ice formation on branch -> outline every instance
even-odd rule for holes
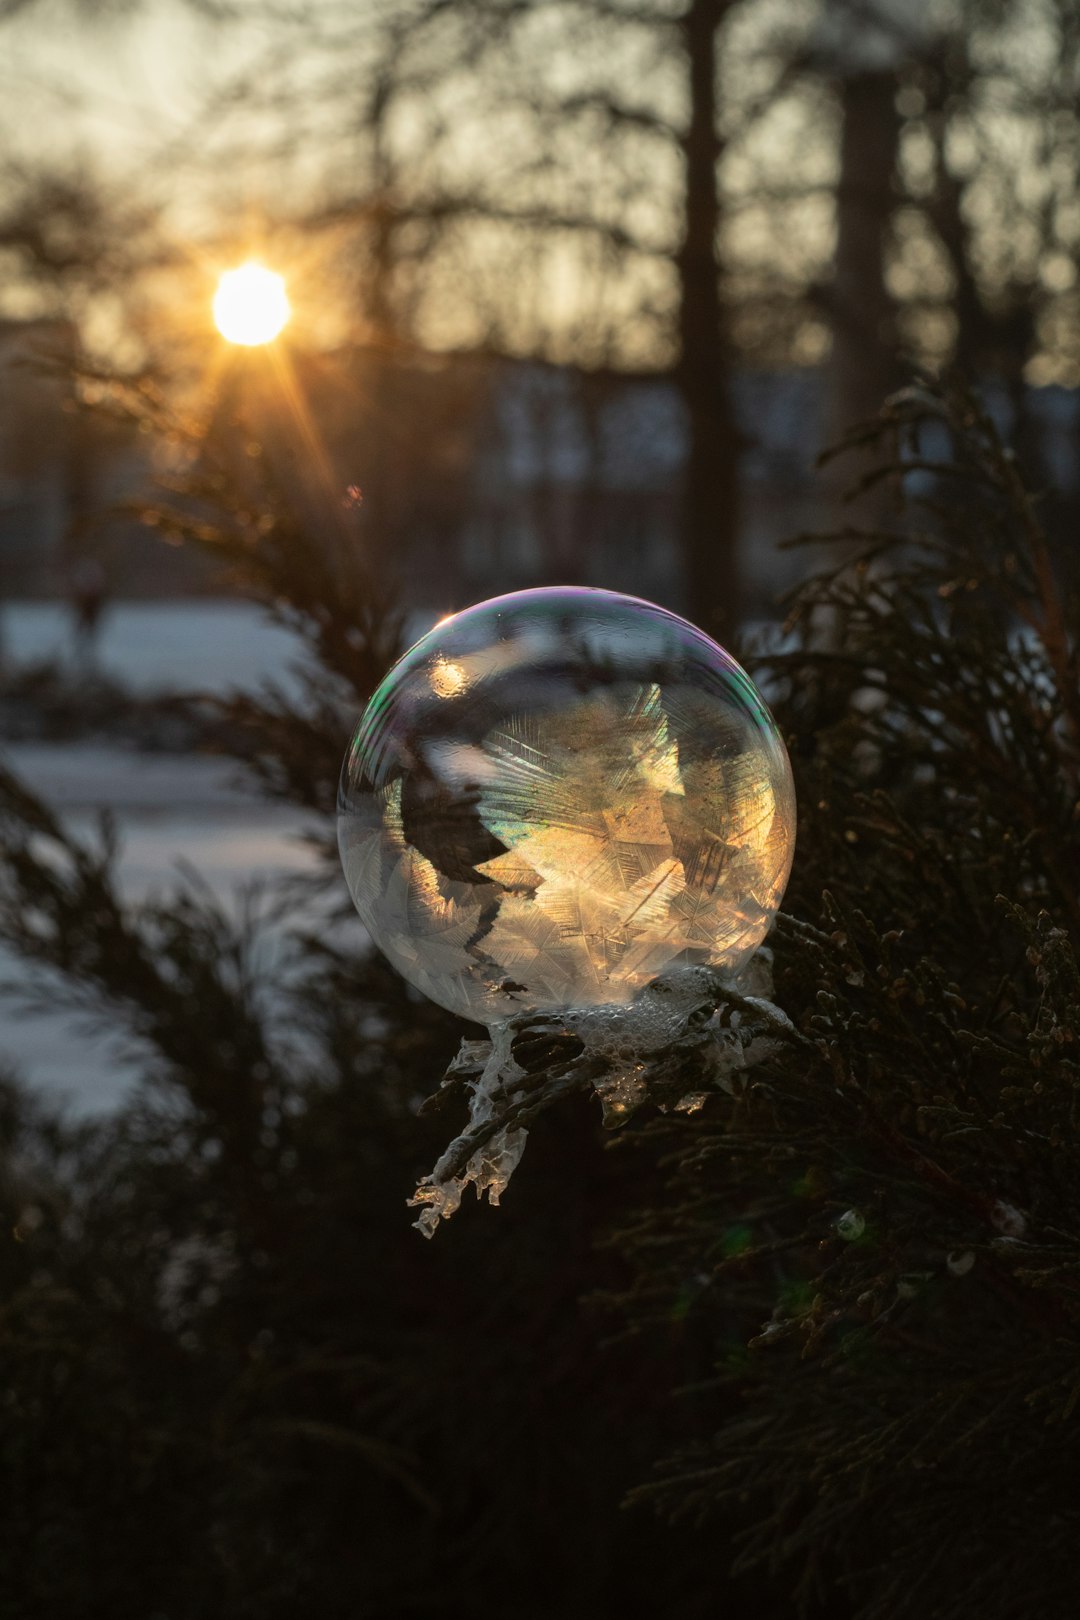
[[[371,937],[405,978],[437,1004],[488,1027],[490,1042],[465,1041],[442,1090],[469,1095],[469,1122],[416,1192],[420,1229],[428,1235],[457,1208],[468,1184],[497,1202],[520,1158],[531,1119],[567,1092],[593,1089],[609,1125],[619,1123],[660,1087],[664,1107],[700,1107],[703,1085],[728,1085],[785,1023],[781,1013],[734,976],[747,971],[779,908],[793,856],[796,813],[793,779],[784,741],[751,679],[732,657],[694,626],[649,602],[601,590],[553,587],[494,598],[439,623],[402,658],[373,694],[346,755],[339,792],[338,839],[348,887]]]
[[[527,1014],[491,1026],[489,1041],[464,1041],[430,1107],[464,1089],[469,1095],[469,1119],[408,1202],[421,1210],[416,1226],[427,1238],[458,1209],[468,1184],[496,1205],[523,1153],[530,1122],[565,1095],[591,1090],[601,1101],[605,1123],[616,1126],[653,1093],[660,1105],[690,1112],[706,1101],[701,1082],[735,1093],[741,1072],[790,1042],[801,1040],[785,1013],[771,1001],[771,953],[763,948],[737,978],[703,967],[678,968],[646,985],[632,1004],[570,1008],[557,1015]]]
[[[424,1206],[415,1226],[426,1236],[432,1236],[440,1220],[455,1214],[467,1185],[475,1185],[478,1199],[487,1191],[490,1202],[496,1206],[524,1150],[527,1132],[523,1127],[499,1121],[525,1072],[515,1060],[512,1050],[514,1032],[508,1022],[492,1027],[490,1041],[464,1041],[446,1076],[448,1081],[464,1075],[470,1090],[469,1126],[464,1136],[455,1138],[410,1202],[413,1206]],[[459,1143],[476,1140],[477,1144],[458,1173],[454,1173],[460,1159]],[[494,1125],[493,1134],[485,1136],[484,1127]]]

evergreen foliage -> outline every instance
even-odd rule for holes
[[[772,666],[800,790],[800,847],[776,943],[777,999],[806,1039],[757,1069],[741,1096],[714,1095],[696,1118],[667,1117],[648,1128],[668,1183],[624,1236],[640,1267],[628,1306],[638,1320],[663,1315],[680,1285],[714,1373],[695,1388],[698,1436],[641,1493],[694,1522],[752,1500],[754,1519],[740,1539],[740,1565],[789,1566],[803,1603],[840,1589],[865,1620],[932,1614],[937,1620],[1073,1613],[1079,1505],[1073,1481],[1077,1442],[1080,1228],[1076,1127],[1080,1085],[1080,981],[1074,948],[1080,869],[1080,706],[1076,604],[1047,550],[1035,499],[989,420],[963,391],[910,388],[850,444],[878,452],[868,484],[891,479],[908,519],[895,529],[844,537],[860,554],[804,588],[792,610],[796,645]]]
[[[152,905],[122,901],[111,835],[83,846],[7,772],[0,779],[0,940],[34,964],[41,991],[132,1033],[145,1055],[146,1085],[117,1121],[73,1128],[4,1083],[0,1324],[3,1613],[15,1616],[398,1616],[463,1612],[488,1601],[519,1615],[791,1613],[793,1592],[807,1615],[975,1620],[1072,1614],[1071,1567],[1080,1511],[1072,1485],[1080,1391],[1080,1173],[1076,1165],[1080,980],[1072,947],[1080,866],[1080,695],[1076,606],[1014,460],[968,395],[920,387],[899,395],[853,443],[897,496],[897,511],[868,535],[845,531],[842,562],[799,593],[785,650],[761,670],[792,749],[802,815],[794,878],[775,938],[777,998],[797,1032],[784,1048],[690,1115],[646,1107],[605,1143],[595,1104],[568,1101],[542,1118],[501,1211],[465,1209],[433,1245],[413,1233],[403,1202],[446,1134],[417,1111],[464,1031],[357,947],[329,839],[312,889],[230,907],[190,878]],[[298,698],[280,690],[230,706],[223,733],[272,791],[328,818],[349,721],[391,658],[398,627],[353,536],[336,533],[329,549],[258,453],[238,465],[221,422],[149,520],[221,556],[254,593],[305,633],[313,658]],[[193,439],[146,384],[118,402],[174,439]]]

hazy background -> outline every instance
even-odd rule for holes
[[[131,893],[150,892],[182,855],[220,887],[307,861],[295,815],[266,806],[213,757],[212,698],[287,674],[300,646],[272,602],[240,601],[212,548],[169,543],[238,487],[229,519],[242,530],[268,493],[291,509],[297,533],[356,549],[411,628],[500,590],[567,580],[630,590],[666,602],[732,641],[776,623],[809,554],[778,548],[786,537],[843,522],[840,474],[814,471],[817,454],[921,369],[959,365],[983,390],[1044,498],[1050,529],[1074,535],[1080,511],[1078,248],[1080,241],[1080,17],[1070,0],[562,0],[416,0],[276,4],[0,3],[0,727],[10,760],[51,800],[89,822],[104,806],[119,816]],[[128,1071],[48,1008],[29,1021],[4,1013],[0,1044],[33,1077],[96,1108],[116,1100]],[[294,319],[270,350],[239,351],[215,333],[209,309],[219,273],[253,255],[286,277]],[[89,564],[105,605],[96,633],[76,637],[72,609]]]

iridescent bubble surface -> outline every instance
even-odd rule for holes
[[[675,964],[706,963],[737,972],[761,942],[778,907],[790,872],[795,836],[795,798],[787,752],[771,716],[746,673],[727,653],[689,623],[645,601],[597,589],[563,588],[519,592],[479,604],[438,624],[397,663],[371,699],[346,755],[339,795],[338,840],[350,893],[370,934],[397,969],[436,1003],[487,1025],[523,1011],[628,1002],[652,979]]]

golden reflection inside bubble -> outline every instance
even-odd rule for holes
[[[435,695],[442,698],[451,698],[460,694],[467,684],[468,677],[461,665],[439,657],[435,662],[429,674],[430,686]]]

